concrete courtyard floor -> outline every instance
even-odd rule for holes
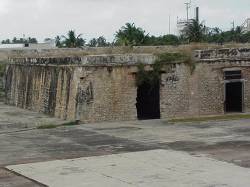
[[[76,167],[78,165],[81,172],[87,170],[94,170],[95,176],[85,173],[85,178],[97,182],[88,186],[115,186],[112,176],[116,179],[116,186],[168,186],[168,180],[170,186],[205,186],[250,186],[250,120],[218,121],[171,124],[163,120],[121,122],[90,124],[84,124],[76,126],[66,126],[53,129],[36,129],[40,125],[64,123],[57,119],[33,112],[0,104],[0,187],[22,187],[45,186],[40,183],[50,180],[55,182],[46,185],[55,186],[56,181],[60,181],[60,173],[73,182],[79,173]],[[109,167],[105,165],[90,165],[94,163],[103,158],[103,163],[109,163]],[[137,174],[131,175],[127,175],[133,167]],[[115,167],[119,163],[127,168]],[[71,162],[74,167],[67,170],[70,166]],[[174,167],[179,168],[175,173]],[[88,168],[81,168],[84,164]],[[172,173],[175,177],[168,176]],[[142,175],[132,178],[139,175],[140,170]],[[54,176],[49,180],[48,176]],[[100,173],[104,175],[98,177]],[[171,165],[162,164],[167,163]]]

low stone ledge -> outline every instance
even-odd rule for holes
[[[85,56],[79,57],[81,56],[69,57],[49,57],[27,58],[9,58],[9,62],[13,64],[26,65],[79,65],[92,65],[96,66],[101,65],[131,65],[141,63],[147,64],[151,64],[155,62],[156,58],[154,55],[150,54],[129,54],[125,55],[91,55]]]

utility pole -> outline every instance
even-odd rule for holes
[[[171,32],[171,15],[169,15],[169,36]]]
[[[233,28],[234,31],[235,29],[235,24],[234,19],[231,23]]]
[[[183,3],[186,5],[186,10],[187,12],[186,11],[187,15],[187,23],[189,19],[189,10],[191,7],[191,0],[190,1],[190,2]]]

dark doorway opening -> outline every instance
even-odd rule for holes
[[[226,88],[225,88],[226,93],[225,110],[227,112],[243,112],[243,101],[242,103],[243,95],[243,83],[241,82],[232,82],[230,83],[226,83]]]
[[[143,82],[142,84],[138,86],[137,93],[137,105],[136,103],[137,111],[137,115],[139,120],[158,119],[160,119],[160,81],[158,80],[159,81],[154,81],[154,83],[147,82]]]

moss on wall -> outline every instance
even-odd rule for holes
[[[156,54],[156,58],[155,62],[151,65],[152,69],[151,71],[146,71],[145,68],[145,64],[140,64],[137,66],[138,70],[136,78],[136,85],[138,86],[144,83],[148,83],[153,84],[160,80],[161,80],[161,76],[162,72],[166,73],[166,72],[170,71],[170,68],[166,68],[165,67],[163,71],[163,66],[168,66],[170,67],[171,64],[182,63],[187,64],[190,68],[192,74],[195,69],[195,62],[192,60],[191,55],[192,54],[180,53],[159,53],[161,54]]]
[[[156,54],[157,58],[156,62],[165,63],[183,63],[189,66],[191,74],[193,73],[196,67],[196,63],[192,58],[192,52],[184,52],[180,53],[179,52],[175,53],[164,53]]]

